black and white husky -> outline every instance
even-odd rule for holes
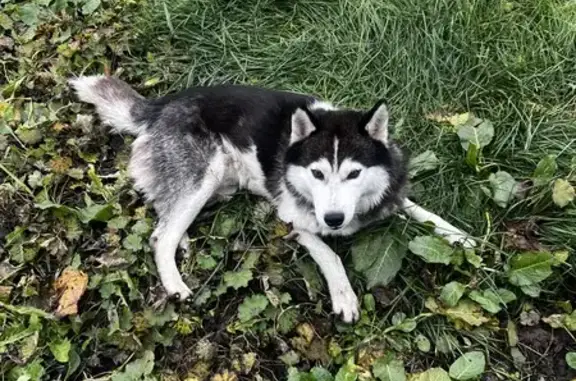
[[[95,105],[101,120],[118,132],[135,135],[129,169],[137,190],[141,191],[156,210],[159,220],[151,238],[156,264],[161,281],[168,295],[184,300],[191,296],[191,291],[183,281],[176,264],[175,255],[178,247],[188,249],[187,230],[203,207],[211,201],[228,199],[241,188],[268,199],[275,207],[279,218],[293,227],[292,237],[307,249],[320,268],[327,282],[334,313],[341,314],[344,321],[353,322],[359,317],[358,302],[340,259],[319,236],[352,234],[368,224],[400,211],[420,222],[431,221],[435,226],[435,232],[452,243],[459,242],[469,247],[475,244],[467,235],[438,216],[423,209],[406,198],[407,173],[405,156],[389,135],[387,106],[381,101],[368,111],[340,109],[307,95],[242,86],[223,86],[194,88],[153,100],[145,99],[122,80],[104,76],[86,76],[70,80],[80,100]]]

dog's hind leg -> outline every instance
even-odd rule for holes
[[[331,298],[333,310],[337,315],[341,315],[344,322],[351,323],[359,319],[358,301],[357,297],[352,288],[340,258],[321,238],[307,231],[296,230],[289,236],[293,236],[296,241],[307,249],[314,260],[320,268],[326,280]]]
[[[182,301],[186,299],[191,295],[191,291],[184,282],[176,265],[175,256],[178,247],[187,237],[187,230],[207,202],[213,195],[218,188],[223,178],[225,167],[216,159],[209,167],[198,187],[190,192],[180,192],[176,201],[168,208],[156,208],[159,215],[159,222],[152,236],[155,255],[155,261],[161,281],[168,295]]]
[[[476,242],[467,234],[454,226],[439,216],[426,210],[408,199],[404,199],[402,207],[402,212],[420,223],[431,222],[435,225],[434,230],[435,233],[443,237],[452,244],[457,243],[461,243],[466,248],[472,248],[476,246]]]

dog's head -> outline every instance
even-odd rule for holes
[[[290,145],[286,155],[286,185],[290,191],[313,207],[317,221],[320,225],[336,231],[345,227],[352,221],[355,215],[366,213],[381,203],[397,175],[394,171],[405,169],[399,164],[402,160],[402,153],[389,136],[388,121],[388,111],[384,102],[380,101],[369,111],[339,110],[314,108],[296,110],[292,116]]]

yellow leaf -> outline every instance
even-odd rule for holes
[[[211,381],[237,381],[238,379],[235,373],[225,370],[221,373],[217,374],[212,377]]]
[[[54,288],[59,295],[58,306],[56,312],[56,316],[60,317],[77,314],[78,310],[78,302],[79,300],[86,290],[88,282],[88,276],[84,272],[74,269],[66,268],[54,284]]]
[[[305,339],[307,344],[310,344],[314,337],[314,330],[312,326],[308,323],[303,323],[298,326],[296,330],[299,334],[299,335]]]
[[[62,174],[66,173],[71,167],[72,165],[72,160],[68,157],[60,157],[62,158],[58,158],[51,160],[49,164],[52,169],[55,173]]]

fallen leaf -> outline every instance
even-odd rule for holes
[[[566,180],[562,179],[557,179],[554,183],[552,197],[555,204],[561,208],[565,207],[575,199],[576,195],[576,191],[574,187]]]
[[[486,364],[485,356],[483,352],[477,351],[466,353],[459,357],[450,367],[449,372],[449,376],[457,380],[469,380],[475,378],[479,376],[484,372]]]
[[[441,238],[433,236],[420,236],[414,238],[409,244],[409,249],[428,263],[438,263],[448,265],[452,257],[453,249],[448,243],[448,242]]]
[[[541,317],[539,313],[533,310],[529,310],[531,311],[522,311],[520,315],[520,324],[524,326],[534,326],[538,324],[540,320]]]
[[[493,314],[500,312],[502,308],[500,305],[500,299],[499,295],[494,292],[490,290],[486,290],[482,292],[475,290],[468,295],[468,297],[476,302],[480,305],[487,311]]]
[[[444,286],[441,292],[440,299],[446,306],[452,307],[456,305],[463,295],[467,287],[459,282],[454,281],[449,283]]]
[[[457,321],[459,320],[469,325],[474,326],[479,326],[489,321],[489,319],[485,316],[483,314],[480,306],[469,299],[462,299],[455,307],[449,308],[444,311],[445,315],[451,319]]]
[[[431,368],[421,373],[413,375],[409,380],[412,381],[449,381],[451,380],[448,373],[444,369],[440,368]]]
[[[259,294],[258,294],[245,298],[238,308],[238,317],[241,322],[247,322],[252,319],[256,317],[265,310],[269,303],[269,301],[265,295]]]
[[[356,242],[352,248],[352,257],[355,269],[365,274],[368,290],[378,286],[385,286],[390,283],[400,269],[406,252],[406,245],[400,238],[389,234],[373,234],[363,236],[360,240]]]
[[[409,177],[414,177],[420,172],[432,170],[438,167],[439,161],[437,157],[433,151],[428,150],[410,159],[409,166]]]
[[[381,358],[377,359],[373,366],[373,370],[372,372],[376,378],[377,378],[381,381],[405,381],[406,377],[403,360],[396,359],[394,355],[388,355]]]
[[[558,166],[556,162],[556,155],[550,154],[541,159],[538,164],[532,176],[534,181],[534,185],[538,186],[542,186],[547,184],[551,181],[555,174],[557,170]]]
[[[576,369],[576,352],[567,352],[565,356],[565,360],[568,366],[573,369]]]
[[[417,347],[420,351],[424,353],[428,353],[431,349],[431,344],[429,339],[425,336],[421,334],[419,334],[414,340],[415,343]]]
[[[86,290],[88,282],[88,276],[84,272],[74,269],[66,268],[54,284],[54,288],[59,295],[58,306],[56,312],[55,311],[56,316],[61,317],[77,314],[78,312],[78,302]]]
[[[459,128],[457,133],[460,138],[462,147],[467,151],[470,145],[470,144],[474,145],[478,150],[488,145],[492,141],[494,134],[494,130],[493,125],[490,121],[484,120],[476,127],[468,123]]]
[[[516,255],[509,261],[510,269],[508,273],[510,283],[517,286],[528,286],[533,285],[542,281],[552,274],[551,266],[553,261],[553,256],[547,252],[529,252]]]
[[[499,171],[494,173],[489,176],[489,180],[492,190],[492,197],[495,203],[502,208],[505,208],[514,194],[516,189],[517,183],[515,179],[508,173],[504,171]]]

